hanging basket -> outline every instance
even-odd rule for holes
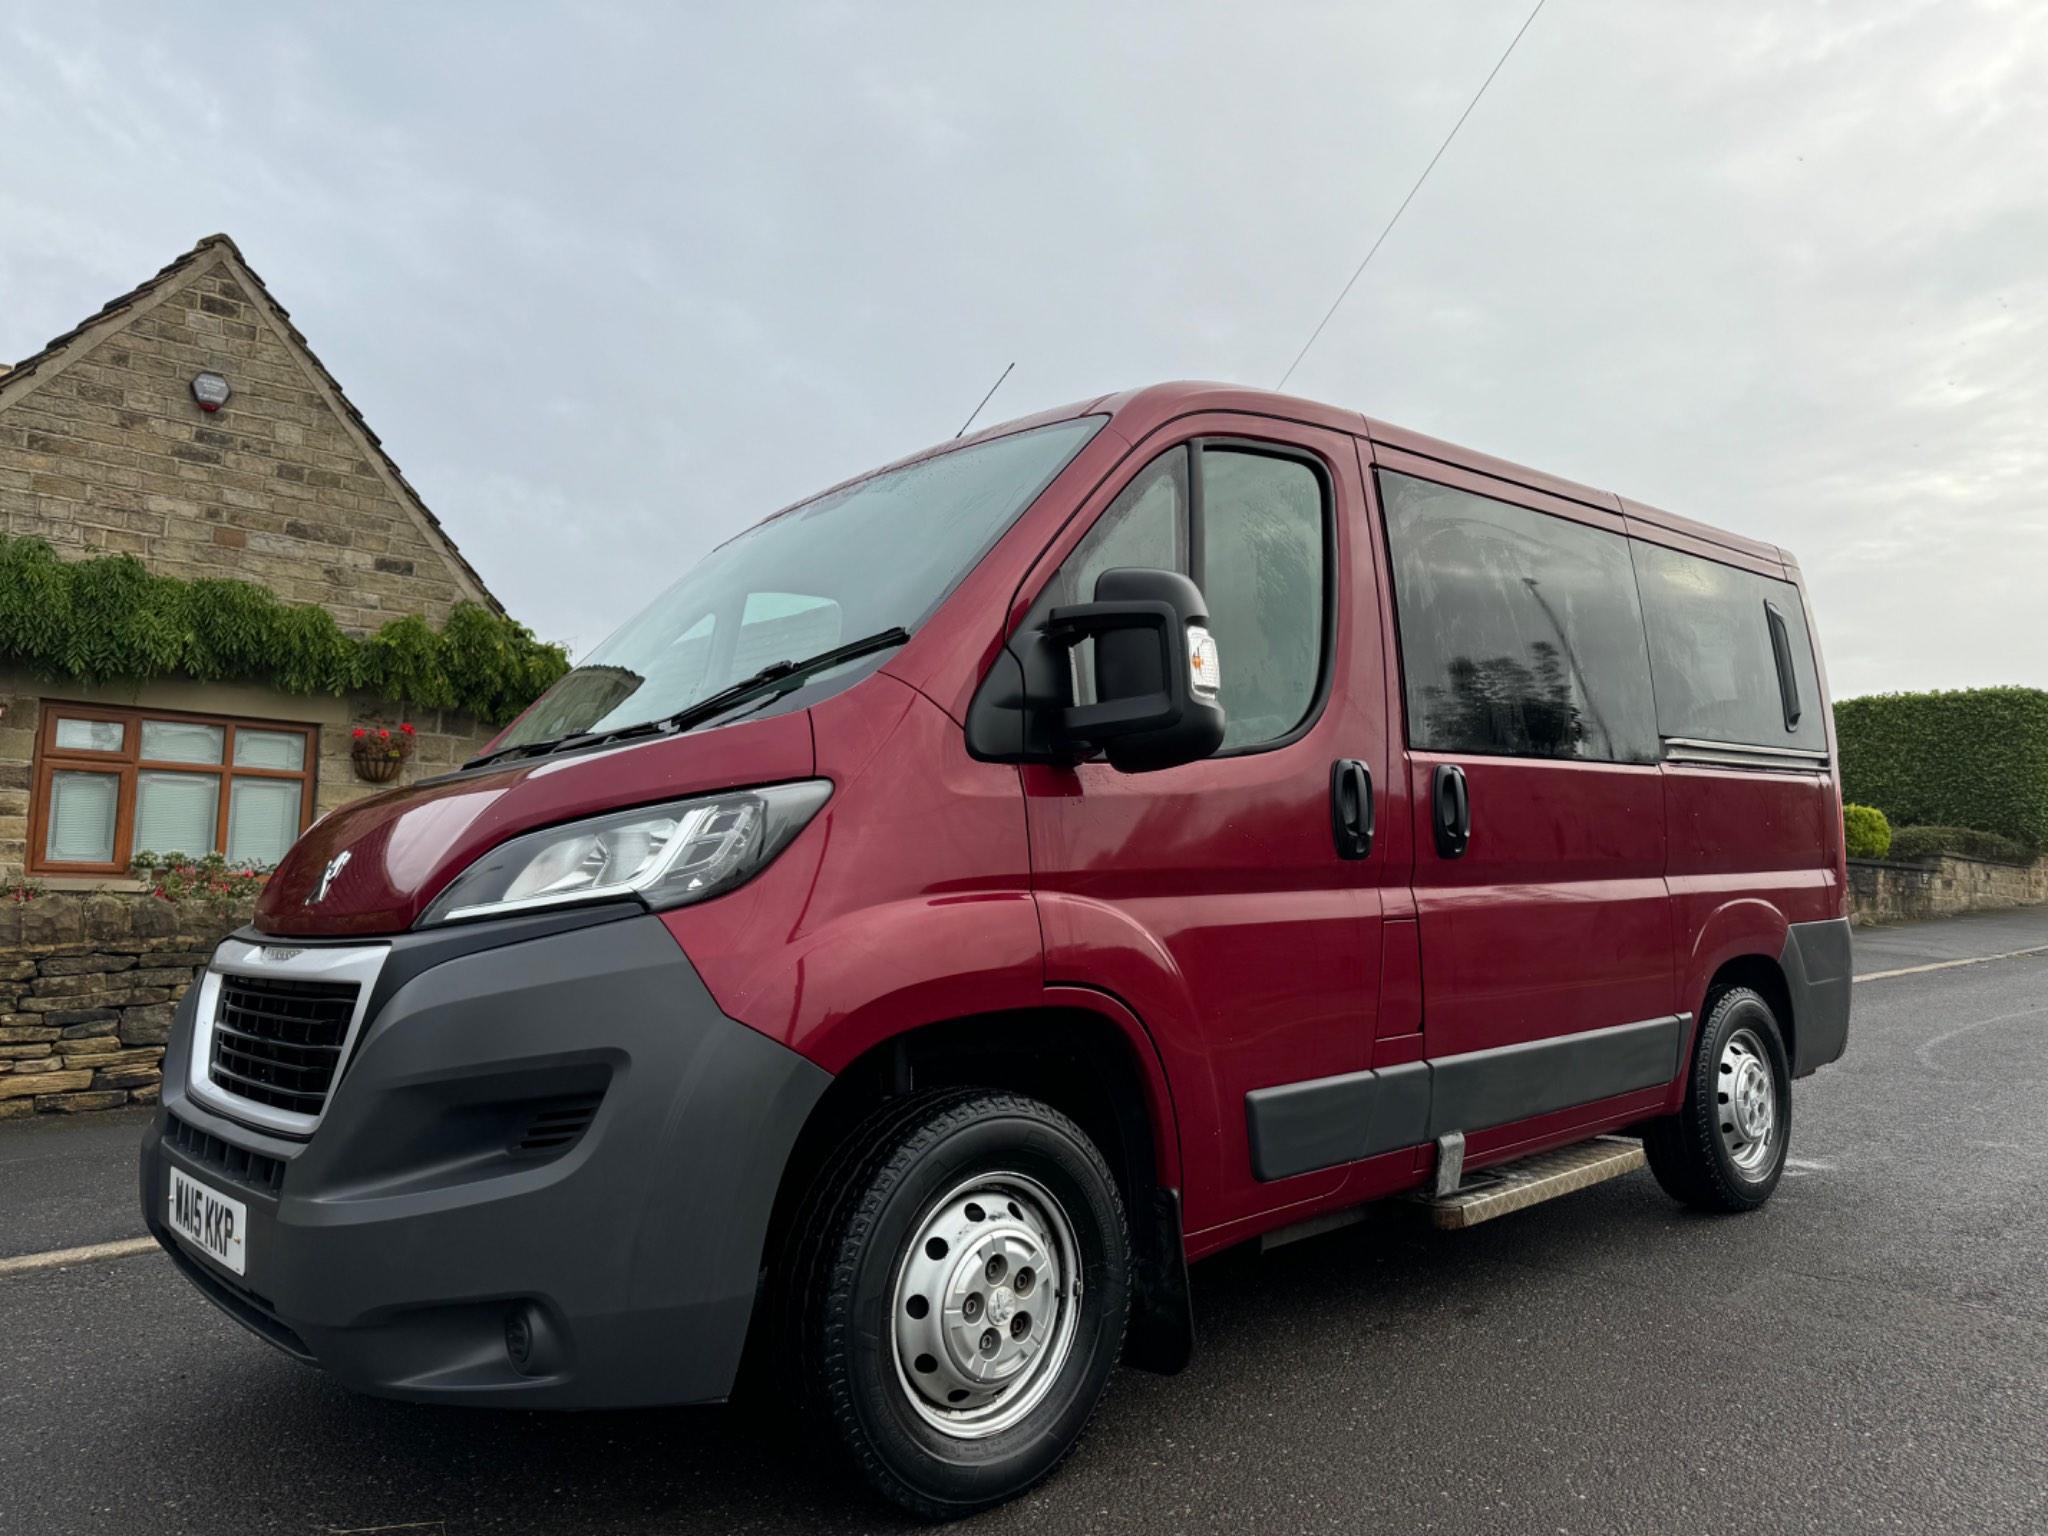
[[[351,759],[357,778],[372,783],[389,783],[398,777],[406,761],[412,756],[415,746],[414,727],[409,722],[401,724],[395,733],[380,727],[377,735],[368,727],[356,726],[351,745]]]
[[[351,756],[354,769],[358,778],[370,783],[387,783],[397,778],[404,765],[404,759],[381,751],[367,750],[359,744],[352,748]]]

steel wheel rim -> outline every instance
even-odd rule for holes
[[[1767,1170],[1775,1154],[1782,1122],[1775,1076],[1759,1035],[1747,1027],[1736,1030],[1723,1045],[1716,1071],[1716,1122],[1721,1143],[1731,1163],[1746,1179],[1756,1180]]]
[[[954,1439],[982,1439],[1017,1425],[1043,1401],[1071,1352],[1079,1321],[1082,1288],[1079,1255],[1071,1221],[1042,1183],[1007,1169],[965,1179],[925,1209],[899,1259],[890,1291],[892,1360],[904,1399],[925,1423]]]

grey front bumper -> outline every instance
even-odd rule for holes
[[[198,987],[181,1006],[165,1061],[163,1105],[144,1139],[141,1202],[150,1229],[206,1295],[261,1336],[367,1392],[421,1400],[511,1406],[600,1407],[717,1400],[730,1394],[748,1326],[771,1209],[793,1143],[830,1078],[822,1069],[722,1014],[659,919],[638,914],[557,931],[532,920],[399,938],[316,1133],[301,1142],[253,1130],[196,1102],[187,1089]],[[174,1164],[248,1206],[247,1274],[236,1277],[173,1235],[166,1224],[168,1169]],[[531,1110],[569,1092],[602,1094],[587,1130],[561,1149],[516,1151]],[[506,1343],[513,1318],[533,1341],[522,1370]]]

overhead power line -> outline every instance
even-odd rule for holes
[[[1438,148],[1301,348],[1275,388],[1283,388],[1319,337],[1461,129],[1548,0],[1538,1]]]

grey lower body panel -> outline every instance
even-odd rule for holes
[[[298,1142],[252,1130],[195,1102],[187,1090],[195,1001],[181,1005],[165,1064],[163,1106],[145,1138],[141,1167],[142,1210],[151,1230],[205,1294],[256,1333],[363,1391],[417,1400],[531,1407],[601,1407],[716,1400],[730,1393],[752,1310],[769,1215],[791,1147],[830,1078],[822,1069],[722,1014],[659,919],[643,915],[483,948],[474,929],[436,951],[423,934],[393,941],[396,988],[380,995],[312,1137]],[[247,1205],[246,1273],[235,1277],[171,1233],[165,1217],[172,1166]],[[574,1141],[536,1153],[520,1149],[520,1129],[570,1088],[598,1098],[595,1114]],[[506,1349],[507,1321],[517,1315],[534,1343],[522,1369]],[[246,1175],[248,1153],[285,1164],[274,1189]]]
[[[1780,960],[1792,1008],[1793,1076],[1803,1077],[1840,1058],[1846,1049],[1852,993],[1852,944],[1849,920],[1845,918],[1790,925]]]
[[[1447,1133],[1480,1130],[1674,1081],[1681,1071],[1690,1015],[1673,1015],[1624,1025],[1378,1069],[1256,1090],[1246,1095],[1246,1114],[1254,1176],[1262,1180],[1283,1178],[1422,1143]]]

